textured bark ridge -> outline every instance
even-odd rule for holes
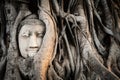
[[[120,78],[120,4],[120,0],[1,0],[0,3],[0,80],[119,80]],[[21,22],[27,18],[41,20],[45,25],[45,34],[41,37],[43,38],[41,47],[38,51],[35,56],[31,57],[27,57],[25,58],[21,56],[20,50],[18,44],[19,27]],[[26,44],[21,44],[24,45]]]
[[[39,12],[39,18],[43,20],[45,22],[46,26],[46,31],[45,35],[43,39],[42,45],[38,53],[39,54],[36,54],[34,58],[35,72],[37,76],[37,80],[46,80],[46,76],[47,70],[48,67],[51,62],[52,57],[54,54],[54,50],[57,39],[56,35],[57,36],[56,24],[54,19],[51,15],[51,14],[42,10]],[[47,46],[46,44],[47,42]]]

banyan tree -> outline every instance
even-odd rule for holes
[[[120,0],[0,0],[0,80],[119,80],[120,78]]]

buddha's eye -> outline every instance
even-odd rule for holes
[[[28,32],[24,32],[22,35],[22,37],[27,37],[25,38],[30,37],[30,33]]]
[[[39,37],[43,37],[43,33],[37,33],[36,36]]]

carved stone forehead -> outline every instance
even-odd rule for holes
[[[36,19],[27,19],[23,20],[20,24],[20,26],[27,25],[40,25],[45,26],[45,24],[42,20]]]
[[[31,17],[31,16],[25,19],[21,22],[20,23],[17,29],[18,35],[21,29],[21,27],[25,26],[23,25],[41,25],[41,27],[43,27],[46,32],[45,28],[46,30],[46,24],[41,20],[34,17]],[[34,27],[35,26],[33,26],[33,27]]]

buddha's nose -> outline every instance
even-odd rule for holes
[[[30,36],[29,44],[29,48],[38,48],[37,39],[37,38],[34,34]]]

